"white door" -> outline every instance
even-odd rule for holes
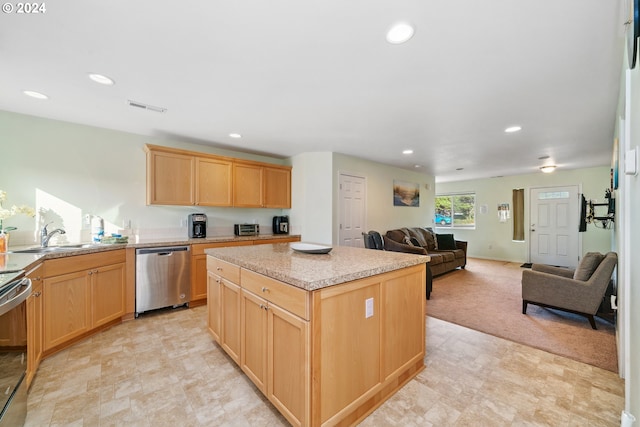
[[[532,263],[545,264],[567,267],[576,267],[579,260],[579,224],[580,206],[578,186],[563,186],[565,187],[535,188],[530,189],[530,254]]]
[[[340,174],[339,184],[340,186],[340,204],[339,211],[340,219],[338,240],[340,246],[364,247],[363,238],[362,234],[366,225],[365,211],[366,201],[366,181],[364,177],[355,176],[346,174]]]

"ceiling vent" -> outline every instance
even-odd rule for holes
[[[126,101],[128,102],[129,106],[152,111],[162,113],[166,112],[167,110],[166,108],[154,106],[135,101],[131,100]]]

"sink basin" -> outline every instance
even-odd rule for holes
[[[95,247],[97,245],[89,244],[77,244],[73,245],[54,246],[48,247],[36,247],[27,249],[12,251],[14,253],[27,253],[42,254],[54,252],[70,251]]]

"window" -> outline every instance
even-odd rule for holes
[[[435,213],[434,222],[437,227],[468,228],[475,228],[475,193],[466,193],[464,194],[459,194],[437,195],[435,199]]]

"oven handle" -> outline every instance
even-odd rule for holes
[[[14,282],[12,290],[21,287],[25,288],[23,289],[10,299],[0,304],[0,316],[10,311],[25,301],[31,292],[32,284],[30,279],[25,277]]]

